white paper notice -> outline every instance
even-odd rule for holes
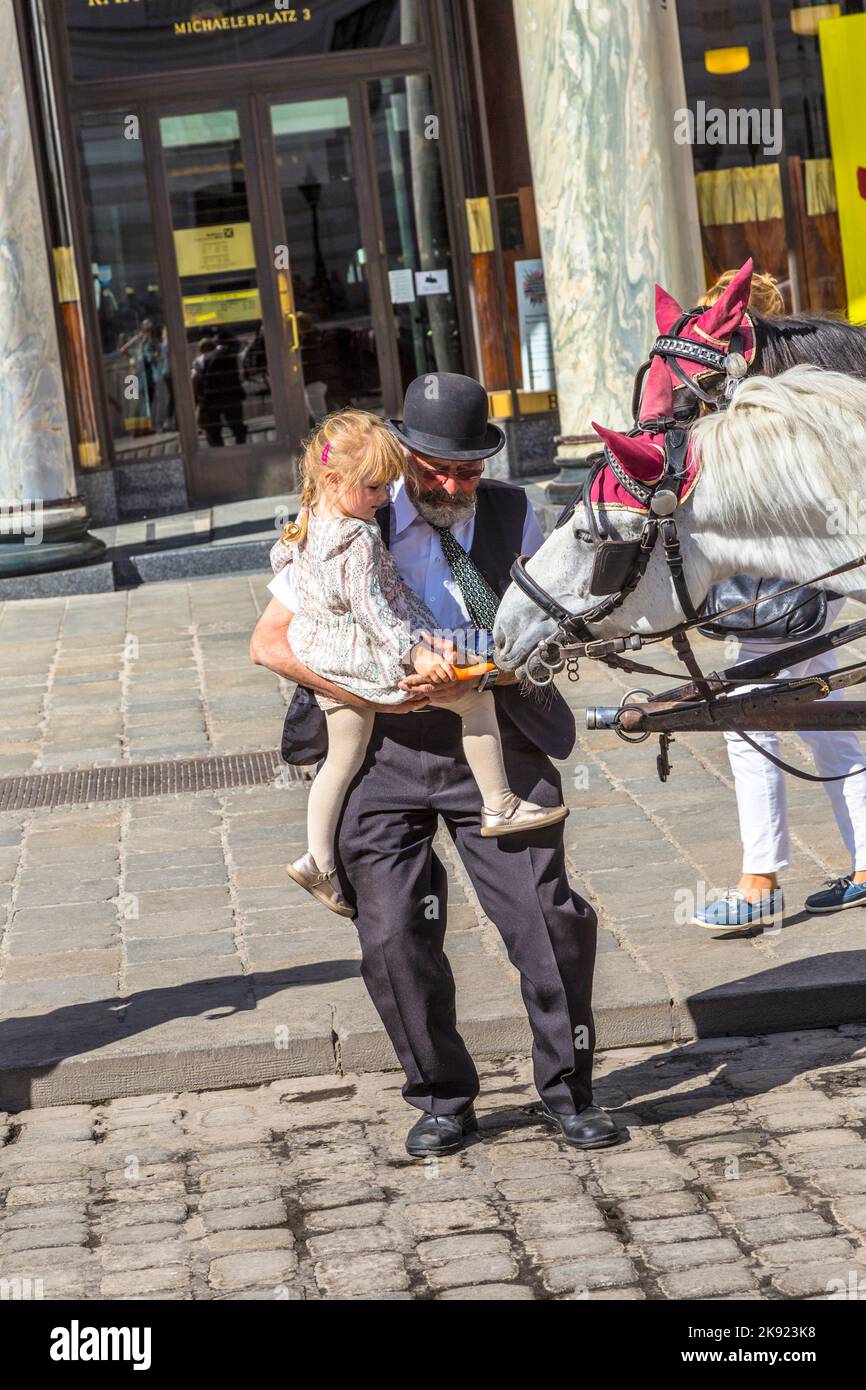
[[[449,294],[449,273],[447,269],[437,269],[415,272],[415,283],[418,296]]]
[[[391,304],[415,304],[415,282],[411,270],[388,270],[388,282],[391,288]]]
[[[541,259],[516,261],[514,266],[516,281],[523,386],[529,390],[555,391],[555,373],[543,263]]]

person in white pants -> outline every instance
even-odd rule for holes
[[[777,874],[789,866],[790,847],[785,774],[735,732],[724,733],[735,786],[743,851],[742,875],[736,888],[696,912],[693,923],[715,929],[737,929],[754,924],[769,925],[782,915],[784,904]],[[829,881],[827,888],[806,898],[807,911],[826,912],[866,903],[866,772],[839,781],[823,783],[852,866],[848,875]],[[866,766],[866,761],[853,731],[805,731],[799,734],[812,750],[817,776],[834,778]],[[804,677],[837,670],[837,655],[832,652],[781,670],[775,679]],[[740,641],[738,664],[791,645],[757,640]],[[777,732],[750,732],[750,737],[773,755],[781,757]],[[831,599],[823,632],[832,627],[845,599]],[[828,700],[843,699],[842,691],[833,691]]]

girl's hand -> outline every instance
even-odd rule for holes
[[[445,661],[453,666],[457,660],[458,652],[456,645],[449,639],[425,633],[423,641],[435,651],[439,653],[445,660]]]
[[[426,678],[433,686],[456,680],[453,667],[445,657],[419,642],[412,650],[410,654],[410,659],[416,673]]]

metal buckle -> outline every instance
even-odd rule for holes
[[[618,717],[614,724],[614,730],[620,739],[630,744],[639,744],[647,740],[651,735],[650,730],[633,734],[627,733],[622,729]],[[640,709],[639,705],[632,706],[628,703],[634,697],[642,694],[652,700],[652,691],[640,688],[628,691],[622,698],[619,708],[620,714],[629,708]]]

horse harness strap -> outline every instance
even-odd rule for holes
[[[847,773],[824,777],[806,772],[785,762],[753,740],[749,734],[743,731],[739,731],[738,736],[752,748],[781,770],[807,782],[814,783],[825,783],[846,780],[850,777],[866,772],[866,765]]]

